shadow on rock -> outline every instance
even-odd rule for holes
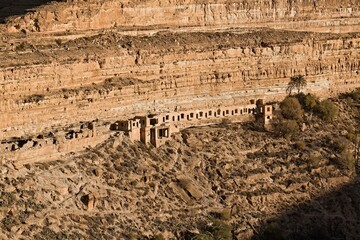
[[[5,23],[7,18],[12,16],[25,14],[25,13],[33,11],[32,9],[48,3],[51,2],[57,2],[53,0],[3,0],[1,1],[0,2],[0,23]]]
[[[357,179],[352,182],[340,188],[322,196],[295,206],[277,218],[270,219],[262,225],[257,233],[252,240],[274,239],[279,240],[288,239],[286,240],[315,239],[319,240],[324,239],[330,240],[351,239],[360,239],[360,180]]]

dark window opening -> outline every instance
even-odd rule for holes
[[[154,126],[158,123],[157,119],[150,119],[150,124]]]
[[[160,129],[158,130],[158,134],[159,138],[166,137],[168,137],[169,132],[168,128],[164,129]]]

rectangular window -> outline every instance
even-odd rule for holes
[[[235,109],[235,114],[238,114],[238,109]]]
[[[169,115],[166,115],[166,120],[169,120]]]
[[[185,115],[183,114],[181,114],[181,119],[184,119]]]
[[[159,138],[166,137],[170,136],[169,135],[169,129],[167,128],[165,129],[160,129],[158,130],[158,134]]]
[[[211,112],[210,110],[208,115],[211,116],[212,116],[212,110]]]
[[[155,125],[158,123],[157,119],[150,119],[150,124],[154,126]]]

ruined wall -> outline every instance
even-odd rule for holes
[[[181,1],[177,0],[167,1],[117,1],[113,0],[93,1],[83,1],[70,1],[44,6],[40,10],[12,19],[8,24],[9,31],[18,31],[23,30],[41,32],[51,32],[98,29],[122,27],[126,29],[139,28],[153,28],[196,27],[208,28],[215,27],[223,28],[231,26],[240,27],[248,26],[252,27],[260,25],[282,28],[308,28],[308,30],[332,26],[334,31],[339,26],[348,26],[347,31],[351,31],[358,28],[360,12],[360,0],[354,0],[306,0],[300,1],[290,0],[240,0],[236,1],[220,0],[203,1],[191,0]]]

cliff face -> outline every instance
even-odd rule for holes
[[[355,24],[359,24],[360,7],[360,0],[346,0],[342,1],[330,0],[306,0],[302,1],[286,0],[245,0],[235,1],[221,0],[201,1],[191,0],[181,1],[177,0],[163,1],[116,1],[112,0],[94,1],[84,1],[80,0],[46,6],[33,13],[13,19],[7,26],[10,31],[26,30],[31,31],[50,32],[97,29],[118,27],[137,28],[148,28],[152,29],[174,27],[200,27],[213,28],[254,26],[260,25],[282,28],[306,27],[310,29],[333,26],[333,30],[340,25],[349,25],[348,30],[359,29]],[[328,19],[335,20],[329,23]]]
[[[229,119],[218,125],[187,129],[175,134],[161,147],[153,148],[125,137],[123,133],[109,130],[115,121],[162,111],[164,120],[174,111],[195,113],[194,122],[204,124],[201,114],[215,116],[215,109],[247,105],[254,106],[258,98],[267,102],[283,100],[291,76],[302,74],[308,83],[303,92],[311,92],[320,97],[331,97],[360,86],[360,0],[282,0],[202,1],[198,0],[166,1],[65,0],[52,2],[45,0],[3,0],[0,5],[0,65],[0,239],[176,239],[192,239],[208,231],[219,217],[230,225],[227,233],[237,239],[357,239],[359,234],[359,181],[353,178],[358,167],[352,153],[357,153],[357,140],[359,93],[348,94],[348,99],[336,99],[339,114],[333,123],[326,123],[312,114],[305,114],[301,131],[296,135],[297,139],[278,138],[270,132],[261,132],[251,123],[228,124]],[[252,118],[250,106],[242,117]],[[168,137],[170,128],[165,132],[160,135]]]
[[[359,27],[359,1],[248,1],[209,1],[161,2],[149,1],[128,2],[110,1],[69,1],[48,4],[24,15],[10,18],[2,28],[0,44],[0,139],[8,143],[12,139],[26,139],[51,132],[62,132],[90,121],[108,122],[150,112],[195,109],[248,103],[252,99],[278,100],[285,96],[285,90],[290,77],[299,74],[305,75],[308,85],[306,91],[315,92],[321,96],[328,96],[360,86],[360,34],[355,32]],[[339,33],[327,33],[335,27]],[[3,148],[12,151],[11,145]]]

